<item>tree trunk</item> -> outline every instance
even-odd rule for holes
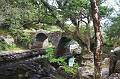
[[[91,4],[91,11],[93,22],[94,29],[95,35],[95,46],[94,59],[95,73],[95,79],[101,79],[101,73],[100,75],[101,71],[101,60],[102,56],[101,58],[102,50],[102,37],[100,27],[99,13],[98,7],[97,4],[97,0],[90,0]]]

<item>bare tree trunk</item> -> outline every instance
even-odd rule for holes
[[[102,50],[102,37],[100,27],[99,13],[98,7],[97,4],[97,0],[90,0],[91,4],[91,11],[93,22],[94,29],[95,35],[95,46],[94,59],[95,73],[95,79],[101,79],[101,73],[100,75],[101,71],[101,60],[102,56],[101,58]]]

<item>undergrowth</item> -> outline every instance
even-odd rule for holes
[[[50,63],[55,63],[59,64],[59,66],[63,68],[65,72],[65,73],[72,74],[74,77],[76,75],[77,71],[77,70],[79,67],[78,63],[75,63],[73,67],[70,67],[68,66],[66,60],[65,62],[66,58],[62,57],[57,58],[54,53],[54,49],[52,48],[47,48],[46,51],[46,55],[41,56],[44,57],[48,59]]]

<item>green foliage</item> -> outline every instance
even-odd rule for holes
[[[74,67],[70,67],[67,65],[62,66],[66,73],[67,73],[71,74],[75,76],[79,67],[78,63],[76,63],[72,66]]]
[[[104,16],[108,14],[109,10],[110,9],[106,6],[99,6],[100,16]]]
[[[15,39],[17,44],[21,45],[22,46],[27,48],[30,43],[32,42],[32,38],[30,34],[24,32],[23,29],[24,28],[18,27],[12,27],[8,30],[11,32],[9,32]]]
[[[85,10],[88,11],[89,8],[91,6],[89,5],[89,0],[69,0],[67,1],[66,5],[59,5],[59,9],[58,10],[59,15],[63,16],[61,18],[68,18],[72,16],[79,16],[80,13],[80,11],[84,11]],[[58,0],[61,4],[65,2],[64,0],[62,1],[61,0]],[[84,10],[83,10],[84,9]]]
[[[69,8],[70,6],[73,10],[76,9],[77,10],[82,8],[79,7],[83,7],[87,9],[90,5],[89,4],[89,0],[69,0]]]
[[[63,68],[66,73],[74,75],[77,73],[77,70],[79,67],[78,63],[75,63],[73,67],[69,67],[65,61],[65,58],[63,57],[56,58],[54,54],[54,49],[52,48],[47,48],[46,50],[47,54],[42,56],[48,58],[48,60],[52,63],[56,63]]]
[[[3,41],[0,41],[0,51],[3,50],[8,50],[10,47],[10,45]]]
[[[68,1],[64,0],[54,0],[58,2],[58,7],[54,6],[55,5],[51,5],[49,6],[53,8],[52,12],[51,12],[42,4],[41,0],[11,0],[13,1],[9,0],[0,0],[1,1],[0,6],[1,4],[0,11],[3,21],[4,21],[13,26],[13,25],[16,26],[18,25],[22,27],[28,28],[32,27],[33,28],[32,26],[37,26],[35,25],[39,23],[39,21],[43,21],[41,22],[47,24],[53,25],[51,24],[56,24],[56,18],[55,18],[56,16],[59,20],[64,21],[64,20],[67,21],[71,16],[75,17],[79,17],[80,16],[80,12],[83,12],[85,16],[88,15],[89,15],[90,11],[89,13],[90,5],[90,1],[88,0],[66,0]],[[108,9],[104,6],[99,8],[102,8],[100,9],[100,13],[103,15],[108,12],[107,11]],[[49,1],[49,0],[46,1],[50,2]],[[45,0],[43,0],[45,1],[47,0]]]
[[[12,50],[16,48],[16,45],[14,44],[11,45],[6,43],[5,41],[0,41],[0,51]]]
[[[53,48],[47,48],[46,50],[47,54],[44,56],[42,56],[48,58],[48,60],[52,63],[57,63],[59,65],[65,65],[66,63],[65,62],[65,58],[61,57],[60,58],[56,58],[54,52]]]
[[[105,31],[106,37],[105,38],[106,42],[110,45],[116,46],[120,45],[120,17],[116,17],[118,18],[113,18],[112,22],[113,22],[111,26],[107,27]]]
[[[100,17],[107,17],[109,18],[112,13],[113,12],[113,8],[111,7],[106,6],[108,5],[103,5],[105,4],[103,0],[103,3],[101,0],[98,7],[99,7],[99,13]],[[108,16],[109,16],[109,17],[108,17]]]
[[[46,50],[47,54],[45,55],[49,57],[50,56],[54,56],[54,49],[52,48],[47,48]]]

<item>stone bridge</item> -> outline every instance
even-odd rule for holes
[[[42,48],[43,48],[47,46],[49,44],[47,43],[51,43],[54,47],[57,47],[59,43],[60,40],[62,39],[64,42],[64,38],[68,38],[71,36],[63,32],[58,31],[54,32],[50,32],[46,31],[42,30],[44,31],[38,31],[37,33],[33,34],[33,39],[34,37],[33,42],[33,46],[36,45],[40,45],[37,47]]]

